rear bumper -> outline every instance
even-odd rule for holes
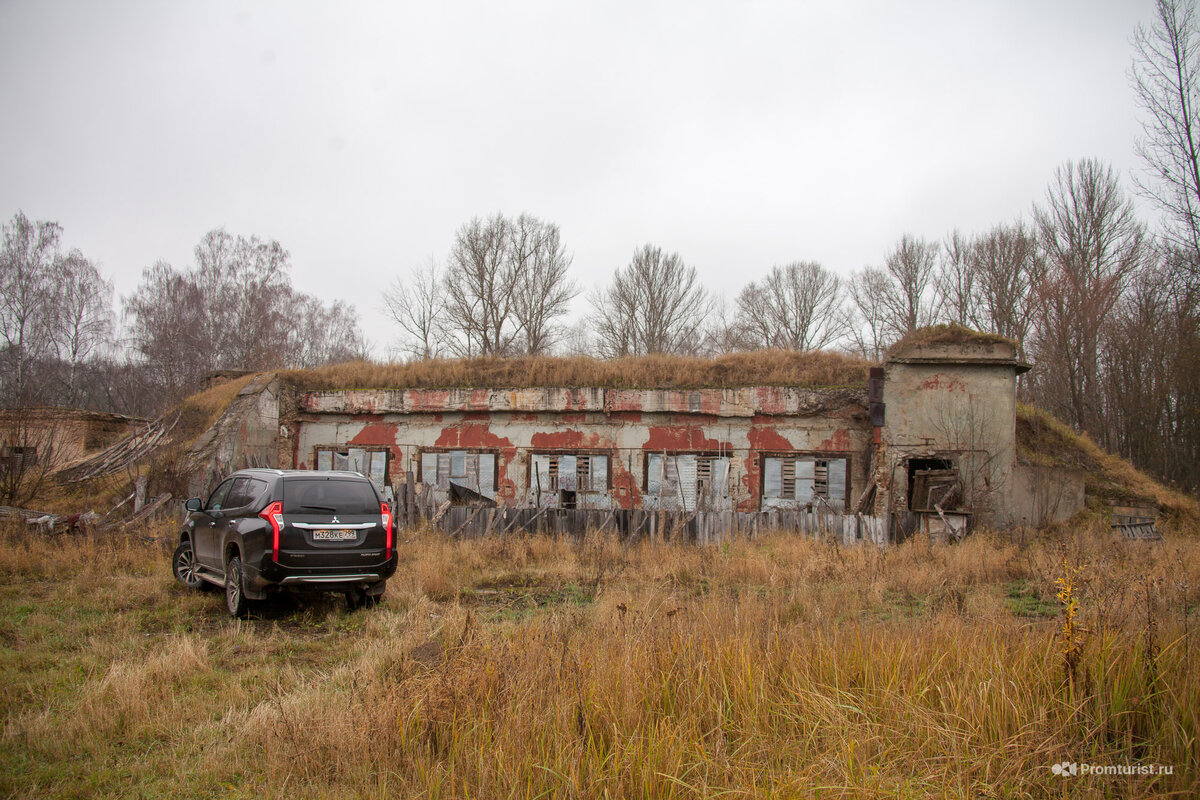
[[[284,589],[291,591],[334,592],[362,589],[371,594],[379,594],[385,581],[395,573],[397,562],[395,555],[383,562],[351,569],[344,567],[322,568],[309,567],[301,568],[278,565],[267,553],[257,568],[247,566],[244,571],[247,596],[260,599],[275,590]]]
[[[362,574],[310,575],[288,576],[278,583],[283,586],[311,585],[316,586],[331,584],[355,584],[379,582],[382,578],[378,573],[366,573]]]

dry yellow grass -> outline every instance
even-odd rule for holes
[[[990,797],[1194,796],[1200,788],[1200,679],[1194,631],[1200,595],[1200,541],[1176,536],[1161,545],[1112,541],[1098,526],[1023,546],[1000,536],[978,535],[955,547],[844,548],[783,535],[720,547],[627,545],[599,536],[580,543],[532,537],[457,543],[424,531],[401,537],[401,566],[380,609],[350,614],[333,602],[268,606],[259,620],[230,622],[216,596],[187,593],[170,581],[164,550],[133,540],[37,540],[0,535],[0,714],[0,791],[15,797],[206,796],[259,797],[828,797],[891,796]],[[1084,631],[1076,682],[1065,676],[1054,587],[1064,562],[1078,569],[1079,628]],[[1049,765],[1063,760],[1104,764],[1172,764],[1173,775],[1057,777]]]
[[[512,388],[549,386],[633,388],[714,388],[763,385],[866,388],[868,362],[835,353],[765,350],[725,355],[713,359],[668,355],[599,359],[587,357],[549,357],[442,359],[402,364],[352,363],[281,373],[290,383],[304,389],[423,388]]]
[[[1005,343],[1011,345],[1016,349],[1020,346],[1016,340],[994,333],[979,331],[953,323],[944,323],[925,327],[909,332],[888,349],[889,354],[898,353],[906,347],[915,344],[968,344],[972,343],[985,344]]]
[[[184,447],[190,445],[197,437],[210,428],[225,411],[240,391],[259,375],[249,374],[219,383],[185,398],[177,407],[180,417],[172,438]]]

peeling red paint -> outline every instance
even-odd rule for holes
[[[786,413],[786,403],[784,393],[779,387],[756,386],[756,411],[760,414],[778,415]]]
[[[643,445],[643,450],[655,452],[678,450],[733,450],[729,443],[706,437],[701,426],[649,426],[647,439]]]
[[[948,392],[959,391],[966,391],[967,387],[965,383],[958,378],[941,373],[935,373],[920,383],[917,388],[920,390],[943,390]]]
[[[758,424],[752,425],[747,435],[750,449],[743,461],[743,470],[741,481],[744,491],[744,496],[737,504],[738,511],[760,511],[761,467],[761,451],[786,451],[795,449],[792,443],[767,423],[765,419],[757,419]]]
[[[451,394],[450,390],[413,390],[408,393],[407,400],[411,407],[411,411],[417,412],[422,411],[441,411],[446,409]]]
[[[758,453],[752,450],[743,461],[743,472],[741,481],[745,490],[745,498],[738,502],[738,511],[757,511],[760,500],[760,470]]]
[[[612,460],[611,469],[611,479],[613,494],[620,508],[631,509],[640,507],[642,499],[642,493],[638,486],[639,479],[632,474],[624,461],[618,456]]]
[[[851,441],[849,431],[845,429],[838,429],[831,437],[822,441],[817,449],[824,451],[828,451],[845,452],[851,450]]]
[[[452,447],[485,449],[494,448],[515,453],[516,448],[509,439],[498,436],[492,432],[487,424],[473,423],[461,423],[461,424],[444,427],[435,443],[436,447]]]
[[[378,446],[385,445],[390,447],[396,444],[399,426],[391,423],[376,422],[367,425],[357,434],[349,440],[348,444],[363,446]]]
[[[770,427],[755,425],[748,431],[748,439],[751,449],[757,451],[769,451],[773,450],[786,451],[795,449],[794,445],[786,438]]]
[[[612,447],[613,443],[609,440],[603,439],[595,432],[586,433],[572,429],[560,431],[534,433],[531,437],[531,444],[534,449],[540,448],[549,449],[568,449]]]

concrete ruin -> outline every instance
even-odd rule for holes
[[[193,457],[206,463],[196,481],[209,484],[230,469],[250,465],[317,470],[352,469],[367,475],[384,488],[411,482],[437,502],[479,502],[503,506],[575,509],[653,509],[684,512],[719,511],[821,510],[839,514],[863,513],[897,520],[907,534],[920,525],[932,535],[961,533],[966,525],[1038,524],[1073,513],[1082,505],[1082,480],[1055,476],[1062,489],[1052,500],[1034,496],[1049,483],[1016,463],[1016,377],[1025,370],[1012,344],[992,337],[966,337],[961,340],[902,342],[873,373],[869,387],[827,388],[756,386],[686,390],[593,387],[309,389],[264,374],[247,386],[218,424],[193,447]]]
[[[134,432],[145,420],[118,414],[60,407],[33,407],[0,410],[0,469],[11,469],[20,464],[27,466],[37,465],[53,470],[63,468],[100,451]]]

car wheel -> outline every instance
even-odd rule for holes
[[[197,590],[205,590],[211,585],[200,577],[194,551],[190,540],[183,540],[175,551],[172,558],[172,571],[177,581],[190,589]]]
[[[226,568],[226,603],[229,613],[236,618],[243,619],[247,617],[250,609],[250,604],[245,595],[244,588],[244,580],[241,560],[237,555],[230,559]]]

